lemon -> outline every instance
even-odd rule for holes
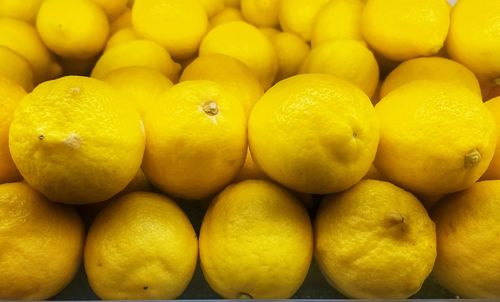
[[[59,76],[62,70],[60,66],[56,62],[54,57],[41,40],[34,26],[25,22],[8,18],[0,18],[0,46],[8,48],[14,51],[20,55],[29,63],[34,75],[35,84],[54,77]]]
[[[225,6],[224,1],[225,0],[197,0],[204,8],[206,12],[208,17],[210,18],[214,16],[223,10]]]
[[[160,44],[167,49],[172,56],[177,59],[184,59],[189,57],[195,53],[198,48],[201,41],[207,30],[208,25],[208,21],[206,12],[199,0],[185,0],[181,1],[173,0],[136,0],[132,9],[132,20],[133,26],[137,33]]]
[[[500,180],[500,145],[498,142],[500,142],[500,138],[497,138],[497,144],[494,155],[490,164],[488,168],[481,178],[485,179],[496,180]],[[496,124],[497,130],[500,129],[500,96],[489,100],[484,103],[487,109],[491,112]],[[497,135],[500,135],[500,131],[497,131]]]
[[[361,17],[364,5],[363,1],[359,0],[331,0],[317,15],[313,25],[311,42],[314,47],[324,42],[335,39],[351,39],[364,40],[361,31]]]
[[[199,52],[200,56],[212,54],[223,54],[239,60],[248,66],[256,75],[264,89],[266,89],[271,86],[277,73],[277,60],[276,53],[272,44],[257,28],[252,25],[245,22],[230,22],[218,26],[209,31],[201,43]]]
[[[372,52],[365,46],[364,42],[356,40],[332,40],[313,48],[303,62],[300,68],[300,73],[325,73],[333,75],[348,81],[361,89],[370,97],[374,95],[379,79],[379,70],[377,62]]]
[[[150,108],[154,106],[159,101],[159,97],[173,85],[171,81],[158,71],[147,67],[126,67],[109,72],[103,79],[103,80],[120,92],[123,97],[124,101],[128,102],[136,108],[142,116]]]
[[[451,58],[465,65],[469,68],[482,80],[487,80],[500,86],[500,61],[498,54],[500,51],[500,21],[498,17],[500,13],[500,2],[495,0],[478,0],[474,1],[466,0],[460,0],[454,7],[452,11],[450,27],[447,43],[447,48]]]
[[[77,213],[70,207],[50,202],[39,193],[24,183],[11,183],[0,185],[0,215],[2,219],[0,223],[0,249],[2,253],[0,260],[0,300],[42,300],[50,298],[58,293],[68,285],[75,275],[79,267],[84,243],[84,230],[83,225]]]
[[[368,97],[358,88],[348,82],[326,74],[306,74],[296,76],[283,80],[268,90],[254,107],[249,120],[249,143],[253,159],[266,174],[276,181],[295,191],[314,194],[325,194],[345,190],[359,181],[368,172],[376,153],[379,137],[379,126],[375,111]]]
[[[0,64],[0,76],[4,77],[22,86],[25,90],[30,91],[32,90],[34,86],[33,73],[29,64],[25,59],[15,52],[8,48],[0,46],[0,60],[3,64]]]
[[[435,226],[424,208],[414,196],[390,183],[376,180],[363,180],[347,191],[339,194],[326,197],[320,206],[315,222],[315,257],[323,273],[331,285],[348,297],[360,299],[404,299],[416,293],[432,270],[436,255],[436,237]]]
[[[171,200],[159,194],[144,192],[138,192],[125,195],[115,200],[96,217],[88,233],[84,256],[86,273],[90,284],[93,290],[100,298],[117,300],[134,299],[173,299],[179,296],[187,286],[193,275],[196,266],[198,251],[198,244],[196,235],[188,218],[178,206]]]
[[[439,284],[455,294],[463,298],[488,298],[495,299],[500,296],[500,276],[498,272],[500,268],[500,260],[498,235],[500,231],[497,218],[500,213],[500,181],[482,181],[472,185],[468,190],[451,195],[440,202],[431,215],[436,224],[437,236],[437,257],[433,273],[433,277]]]
[[[386,179],[378,170],[374,165],[372,165],[367,173],[363,178],[364,179],[378,180],[383,181],[387,181]]]
[[[110,36],[106,44],[105,51],[116,46],[126,43],[138,40],[141,40],[141,38],[135,31],[132,27],[127,27],[122,29],[121,29],[116,32]]]
[[[250,23],[256,26],[261,27],[275,27],[279,26],[279,10],[280,0],[241,0],[241,11],[245,19]]]
[[[449,6],[446,1],[440,0],[422,0],[418,1],[410,0],[402,0],[398,1],[388,0],[368,0],[363,11],[361,19],[361,26],[363,35],[370,46],[386,57],[393,60],[401,61],[421,56],[430,56],[438,53],[443,46],[448,32],[450,20]]]
[[[144,117],[147,139],[145,152],[142,166],[147,177],[156,187],[169,194],[186,199],[203,199],[216,193],[228,184],[239,172],[244,162],[247,147],[246,120],[244,109],[240,102],[220,85],[210,81],[197,80],[181,82],[168,90],[152,108],[148,111]]]
[[[117,32],[118,30],[129,27],[132,27],[132,17],[131,10],[127,8],[124,12],[113,21],[110,24],[110,35],[111,35]]]
[[[301,203],[288,192],[279,186],[269,182],[258,180],[248,180],[228,187],[214,199],[204,217],[200,233],[200,261],[205,278],[211,287],[224,298],[235,299],[239,298],[272,299],[289,298],[298,290],[305,278],[311,262],[313,245],[312,227],[307,212]]]
[[[210,21],[209,25],[210,29],[215,27],[221,24],[237,21],[244,21],[241,11],[235,8],[231,7],[225,7],[225,8],[211,18]]]
[[[278,60],[278,73],[276,77],[276,81],[279,81],[297,74],[302,63],[309,53],[310,47],[305,41],[296,35],[286,32],[279,32],[275,35],[272,35],[270,38],[274,45]]]
[[[122,190],[134,177],[140,167],[145,143],[144,130],[139,114],[130,106],[126,105],[109,85],[96,79],[76,76],[69,76],[41,84],[22,100],[15,113],[10,127],[9,144],[12,157],[21,174],[29,184],[53,201],[74,204],[82,204],[107,200]]]
[[[240,6],[240,4],[241,0],[224,0],[225,6],[228,7],[232,7],[239,8]]]
[[[0,0],[0,17],[8,17],[18,19],[24,21],[31,22],[35,21],[38,10],[43,0],[26,0],[22,1],[16,0]]]
[[[387,76],[381,88],[380,95],[382,98],[390,92],[403,85],[416,80],[431,80],[448,82],[454,84],[468,88],[481,96],[481,89],[478,81],[474,74],[466,67],[456,62],[449,59],[438,57],[423,57],[421,58],[412,59],[402,63]]]
[[[21,177],[11,157],[8,146],[9,136],[9,128],[14,112],[21,100],[26,94],[25,90],[20,86],[5,78],[0,76],[0,184],[10,182],[19,181]]]
[[[110,20],[114,20],[127,10],[127,8],[128,0],[90,0],[93,2],[97,4],[105,13],[109,19]]]
[[[266,37],[272,41],[281,31],[273,27],[259,27],[259,29]]]
[[[318,14],[330,0],[311,0],[307,1],[301,0],[281,0],[279,8],[279,19],[280,25],[283,31],[290,32],[297,35],[306,41],[310,41],[312,37],[313,26]]]
[[[443,82],[420,80],[406,84],[391,92],[375,106],[381,122],[380,143],[375,163],[380,172],[393,182],[416,193],[428,195],[438,195],[463,190],[477,181],[487,168],[493,156],[495,150],[497,133],[494,120],[476,93],[467,88]]]
[[[159,71],[173,81],[177,80],[181,68],[179,64],[173,61],[171,57],[167,51],[155,42],[144,40],[136,40],[134,41],[126,42],[109,49],[100,57],[92,71],[92,77],[100,79],[104,77],[111,71],[125,67],[136,66],[150,67]]]
[[[251,179],[269,180],[269,177],[257,166],[252,157],[251,152],[250,150],[247,150],[246,158],[244,163],[238,175],[235,179],[235,182],[238,182]]]
[[[212,54],[198,57],[184,69],[180,81],[195,80],[208,80],[216,82],[225,88],[229,92],[237,98],[244,108],[248,116],[254,105],[263,94],[263,90],[258,80],[251,70],[245,65],[236,59],[220,54]]]
[[[36,23],[37,29],[43,41],[47,46],[51,50],[62,57],[69,58],[85,59],[96,55],[103,49],[108,37],[109,29],[109,24],[106,15],[98,5],[88,0],[74,0],[70,1],[62,0],[45,0],[42,4],[39,11]]]

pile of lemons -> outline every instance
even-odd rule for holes
[[[74,277],[82,261],[94,294],[104,299],[172,299],[181,295],[188,285],[199,261],[205,280],[223,298],[291,298],[302,284],[314,257],[328,282],[345,296],[355,298],[406,298],[417,293],[428,276],[461,298],[500,298],[500,144],[500,130],[500,17],[500,0],[458,0],[454,7],[444,0],[45,0],[0,0],[0,299],[47,299],[59,293]],[[178,204],[191,202],[207,208],[200,231],[196,230]]]

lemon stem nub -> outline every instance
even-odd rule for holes
[[[217,103],[213,102],[215,101],[209,101],[211,102],[207,102],[204,106],[203,104],[203,111],[207,114],[212,116],[217,115],[219,111],[218,108]]]
[[[240,293],[237,298],[240,299],[245,299],[243,300],[252,299],[254,298],[250,295],[246,293]]]
[[[477,165],[481,160],[481,155],[477,149],[474,149],[466,154],[465,157],[465,168],[471,168]]]
[[[46,137],[42,134],[40,134],[38,138],[40,139],[38,140],[44,140],[45,138]]]
[[[392,213],[390,214],[389,215],[389,219],[392,224],[404,224],[405,222],[405,220],[404,216],[398,213]]]

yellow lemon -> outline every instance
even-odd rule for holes
[[[113,21],[110,24],[110,33],[111,35],[117,32],[118,30],[129,27],[132,27],[132,17],[131,10],[127,8],[124,12]]]
[[[173,85],[171,81],[158,71],[147,67],[126,67],[109,72],[103,79],[103,80],[120,92],[124,100],[134,106],[142,116],[150,108],[156,105],[159,100],[159,97]]]
[[[275,35],[272,35],[270,38],[274,45],[278,60],[278,73],[276,77],[276,81],[279,81],[297,74],[302,63],[309,53],[310,47],[305,41],[296,35],[286,32],[279,32]]]
[[[0,46],[8,48],[14,51],[20,55],[29,63],[34,75],[35,84],[59,76],[62,71],[61,67],[56,62],[54,57],[41,40],[34,26],[25,22],[8,18],[0,18]]]
[[[39,8],[43,0],[26,0],[22,1],[16,0],[0,0],[0,17],[8,17],[18,19],[24,21],[31,22],[35,21]]]
[[[259,27],[259,29],[266,37],[272,41],[273,41],[273,38],[281,32],[281,31],[273,27]]]
[[[421,56],[430,56],[436,54],[443,46],[448,32],[450,20],[449,6],[446,1],[440,0],[419,0],[421,1],[407,0],[394,1],[392,0],[368,0],[365,5],[361,20],[361,26],[363,35],[370,46],[388,58],[399,61]]]
[[[241,11],[235,8],[231,7],[225,7],[224,9],[210,19],[210,29],[215,27],[221,24],[237,21],[244,21]]]
[[[364,5],[363,1],[359,0],[331,0],[318,14],[313,26],[311,43],[314,47],[324,42],[335,39],[351,39],[364,40],[361,31],[361,17]]]
[[[303,62],[300,68],[300,73],[325,73],[333,75],[348,81],[361,89],[370,97],[374,95],[379,79],[379,68],[376,60],[373,54],[362,41],[354,40],[332,40],[313,48]]]
[[[326,194],[345,190],[359,181],[368,172],[376,153],[379,137],[379,126],[375,111],[368,97],[358,88],[348,82],[326,74],[306,74],[296,76],[283,80],[268,90],[254,107],[249,120],[249,143],[253,159],[266,174],[276,181],[295,191],[314,194]]]
[[[254,179],[269,180],[269,177],[257,166],[252,157],[250,150],[247,150],[246,158],[244,163],[237,177],[235,178],[235,182],[238,182],[251,179]]]
[[[263,90],[258,80],[251,70],[245,65],[236,59],[220,54],[212,54],[198,57],[184,69],[180,81],[195,80],[208,80],[216,82],[225,88],[229,92],[233,94],[240,102],[243,106],[248,116],[254,105],[263,94]]]
[[[106,44],[105,51],[109,50],[109,49],[122,44],[127,43],[132,41],[141,40],[141,38],[135,31],[132,27],[127,27],[122,29],[121,29],[116,32],[110,36]]]
[[[495,299],[500,296],[500,277],[498,273],[500,269],[500,260],[498,235],[500,231],[497,218],[500,213],[500,181],[482,181],[475,184],[466,190],[449,196],[442,200],[432,212],[431,216],[436,223],[437,237],[437,257],[433,273],[434,279],[441,285],[453,293],[463,298],[486,298]]]
[[[228,7],[232,7],[239,8],[240,6],[240,4],[241,0],[224,0],[225,6]]]
[[[74,277],[80,265],[84,241],[84,228],[81,220],[75,210],[67,206],[51,202],[25,183],[11,183],[0,185],[0,215],[2,219],[0,223],[0,249],[2,253],[0,260],[0,300],[42,300],[50,298],[64,289]]]
[[[93,2],[97,4],[105,13],[109,19],[110,20],[114,20],[127,10],[127,8],[128,0],[90,0]]]
[[[189,57],[195,53],[198,48],[201,41],[207,30],[208,25],[208,21],[206,12],[199,0],[185,0],[181,1],[173,0],[136,0],[132,9],[132,22],[135,30],[141,35],[158,43],[167,49],[172,56],[177,59],[184,59]]]
[[[26,94],[25,90],[20,86],[3,77],[0,77],[0,184],[10,182],[19,181],[21,177],[11,157],[8,145],[9,137],[9,129],[13,116],[14,112],[21,100]]]
[[[395,183],[416,193],[427,195],[438,195],[462,190],[475,183],[486,170],[494,154],[496,144],[497,134],[494,120],[476,93],[467,88],[439,81],[414,81],[391,92],[375,106],[381,122],[380,143],[375,164],[382,174]]]
[[[500,142],[500,138],[497,137],[497,145],[495,151],[494,155],[490,164],[488,168],[481,178],[485,179],[496,180],[500,180],[500,145],[498,142]],[[497,130],[500,130],[500,96],[495,98],[491,99],[484,103],[487,109],[491,112],[496,124]],[[500,135],[500,131],[497,131],[497,135]]]
[[[306,41],[310,41],[312,37],[313,26],[318,14],[330,0],[310,0],[306,1],[302,0],[281,0],[279,8],[279,19],[280,25],[283,31],[290,32],[297,35]]]
[[[454,61],[445,58],[437,57],[423,57],[421,58],[412,59],[402,63],[389,74],[384,81],[380,93],[380,97],[382,98],[390,92],[403,85],[416,80],[425,80],[442,81],[447,82],[468,88],[481,96],[481,89],[478,81],[474,74],[466,67]]]
[[[244,163],[247,146],[246,119],[243,107],[233,95],[214,82],[198,80],[181,82],[168,90],[161,98],[157,104],[148,111],[144,117],[147,139],[146,149],[143,162],[143,169],[148,178],[155,186],[172,195],[187,199],[202,199],[218,192],[236,176]]]
[[[84,59],[92,57],[96,55],[103,49],[108,37],[109,29],[109,24],[106,15],[98,5],[88,0],[74,0],[70,1],[62,0],[45,0],[42,4],[39,11],[36,23],[37,29],[43,41],[47,46],[51,50],[62,57],[69,58]]]
[[[22,86],[26,91],[30,91],[33,89],[34,85],[33,73],[29,64],[24,58],[14,51],[6,47],[0,46],[0,60],[3,64],[0,64],[0,76],[4,77]]]
[[[197,0],[204,8],[206,12],[208,17],[210,18],[214,16],[223,10],[225,6],[224,1],[225,0]]]
[[[279,10],[280,0],[241,0],[241,11],[245,19],[250,23],[256,26],[269,27],[275,27],[279,25]]]
[[[460,0],[454,7],[452,11],[450,28],[447,43],[448,52],[453,59],[463,64],[469,68],[482,80],[486,80],[500,86],[500,60],[498,54],[500,51],[500,21],[498,17],[500,14],[500,2],[495,0]]]
[[[376,180],[363,180],[347,191],[342,193],[326,197],[320,206],[315,222],[315,257],[323,273],[331,285],[348,297],[360,299],[404,299],[416,293],[432,270],[436,256],[436,237],[435,226],[422,205],[412,194],[390,183]]]
[[[125,67],[136,66],[150,67],[159,71],[173,81],[177,81],[178,76],[181,68],[179,64],[173,61],[168,52],[162,47],[156,43],[146,40],[136,40],[121,44],[109,49],[100,57],[92,71],[92,77],[100,79],[104,77],[111,71]]]
[[[209,31],[201,43],[199,51],[200,55],[219,54],[223,54],[239,60],[248,66],[256,75],[264,89],[266,89],[271,86],[277,73],[277,60],[276,53],[272,44],[256,27],[245,22],[230,22],[218,26]]]
[[[312,227],[307,212],[302,204],[287,191],[275,184],[259,180],[248,180],[228,187],[214,199],[204,217],[200,233],[200,262],[205,277],[210,286],[224,298],[284,299],[289,298],[298,290],[305,278],[311,262],[313,245]]]
[[[382,181],[386,181],[386,179],[374,165],[372,165],[367,173],[363,178],[364,179],[378,180]]]
[[[122,190],[134,177],[140,167],[145,143],[143,124],[137,111],[129,105],[125,104],[109,85],[96,79],[76,76],[69,76],[41,84],[22,100],[16,111],[10,127],[9,146],[13,159],[21,174],[28,183],[53,201],[76,204],[90,203],[107,200]]]
[[[93,290],[100,298],[117,300],[134,299],[174,299],[180,295],[187,286],[193,275],[196,265],[198,253],[198,244],[196,235],[188,218],[179,207],[171,200],[159,194],[144,192],[137,192],[125,195],[115,200],[100,212],[94,221],[88,233],[84,254],[85,268],[89,282]]]

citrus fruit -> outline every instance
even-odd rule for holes
[[[306,42],[296,35],[286,32],[279,32],[275,35],[272,35],[270,38],[275,48],[278,61],[278,73],[276,77],[276,81],[279,81],[297,74],[300,66],[309,53],[310,47]]]
[[[274,180],[295,191],[314,194],[326,194],[345,190],[359,181],[368,172],[376,153],[379,137],[379,126],[375,111],[368,97],[358,88],[348,82],[326,74],[304,74],[285,79],[269,89],[254,107],[249,120],[249,143],[253,159],[262,170]]]
[[[381,122],[380,142],[375,164],[382,174],[396,184],[413,192],[428,195],[438,195],[463,190],[477,181],[487,168],[495,151],[497,133],[493,118],[484,105],[478,94],[467,88],[443,82],[422,80],[409,83],[391,92],[375,106]]]
[[[178,206],[171,200],[161,195],[147,192],[135,192],[123,196],[115,200],[100,212],[94,221],[88,233],[84,256],[86,273],[90,284],[94,292],[102,299],[175,299],[184,291],[192,277],[196,266],[198,251],[198,244],[196,235],[188,218]]]
[[[68,76],[41,84],[22,100],[15,113],[10,127],[9,144],[12,157],[21,174],[28,183],[51,200],[71,204],[82,204],[107,200],[122,190],[135,176],[141,163],[145,143],[144,130],[139,114],[131,105],[127,105],[109,85],[96,79],[76,76]]]
[[[210,18],[222,11],[224,8],[224,0],[197,0],[204,8],[208,17]]]
[[[107,16],[109,20],[114,20],[126,11],[128,2],[128,0],[92,0],[92,2],[93,2],[100,6]]]
[[[132,27],[132,17],[131,10],[127,8],[126,10],[113,21],[110,24],[110,35],[114,34],[115,33],[119,30],[128,27]]]
[[[307,1],[301,0],[281,0],[279,7],[279,20],[281,28],[286,32],[290,32],[297,35],[306,41],[310,41],[312,37],[313,26],[318,14],[330,0],[311,0]]]
[[[107,50],[116,46],[133,41],[137,40],[141,40],[141,38],[135,31],[132,27],[125,27],[127,28],[120,29],[110,36],[106,44],[105,50]]]
[[[210,30],[201,43],[199,52],[201,56],[212,54],[223,54],[239,60],[248,66],[256,75],[264,89],[266,89],[271,86],[277,73],[277,60],[276,53],[272,44],[257,28],[250,24],[241,22],[233,22],[222,24]]]
[[[24,21],[31,22],[35,21],[39,8],[43,0],[27,0],[23,1],[15,0],[0,0],[0,17],[8,17],[13,18]]]
[[[279,21],[278,16],[279,10],[280,0],[241,0],[241,10],[242,14],[247,21],[252,24],[259,27],[275,27],[279,25]]]
[[[225,6],[228,7],[232,7],[239,8],[240,6],[240,4],[241,0],[224,0]]]
[[[215,27],[221,24],[237,21],[244,21],[241,11],[235,8],[231,7],[225,7],[224,9],[217,14],[212,17],[209,24],[210,29]]]
[[[250,150],[247,150],[246,158],[244,163],[239,173],[235,179],[235,182],[238,182],[251,179],[254,179],[269,180],[269,177],[257,166],[252,157]]]
[[[278,299],[290,298],[298,289],[306,277],[312,257],[313,239],[312,229],[308,214],[302,204],[287,191],[275,184],[259,180],[248,180],[228,187],[214,199],[204,217],[200,233],[200,262],[205,277],[210,286],[224,298],[235,299],[247,298],[262,299]]]
[[[496,218],[500,213],[500,181],[482,181],[473,185],[467,190],[450,195],[440,202],[430,215],[436,223],[437,237],[437,257],[433,273],[434,279],[445,288],[462,298],[498,298],[500,294],[500,276],[498,272],[500,268],[500,261],[498,236],[500,229]]]
[[[315,222],[315,257],[323,273],[331,285],[348,297],[362,299],[404,299],[416,293],[432,270],[436,255],[436,239],[435,226],[422,205],[412,194],[401,189],[390,183],[376,180],[363,180],[347,191],[327,197],[321,204]]]
[[[244,162],[247,147],[246,134],[246,116],[242,105],[232,94],[224,90],[222,86],[214,82],[200,80],[182,82],[170,88],[150,110],[144,115],[144,120],[147,138],[146,149],[142,166],[147,177],[156,187],[169,194],[186,199],[193,199],[197,200],[209,197],[222,189],[238,174]]]
[[[500,180],[500,145],[498,142],[500,142],[500,138],[497,138],[497,144],[493,158],[488,168],[481,178],[485,179],[496,180]],[[498,131],[500,128],[500,96],[489,100],[484,103],[487,109],[491,112],[495,122],[497,128],[497,135],[500,135],[500,131]]]
[[[26,91],[30,91],[33,89],[34,85],[33,73],[29,64],[26,60],[14,51],[8,48],[0,46],[0,60],[3,64],[0,64],[0,76],[4,77],[22,86]]]
[[[79,216],[73,208],[51,202],[26,184],[21,182],[4,184],[0,185],[0,215],[2,219],[0,223],[0,248],[2,252],[0,259],[0,299],[11,300],[42,300],[50,298],[58,293],[68,285],[75,275],[80,265],[84,241],[84,228]]]
[[[448,32],[450,19],[449,7],[446,1],[440,0],[423,0],[419,1],[407,0],[394,1],[392,0],[368,0],[365,5],[361,19],[361,27],[363,36],[371,47],[389,59],[400,61],[421,56],[429,56],[437,54],[443,46]]]

